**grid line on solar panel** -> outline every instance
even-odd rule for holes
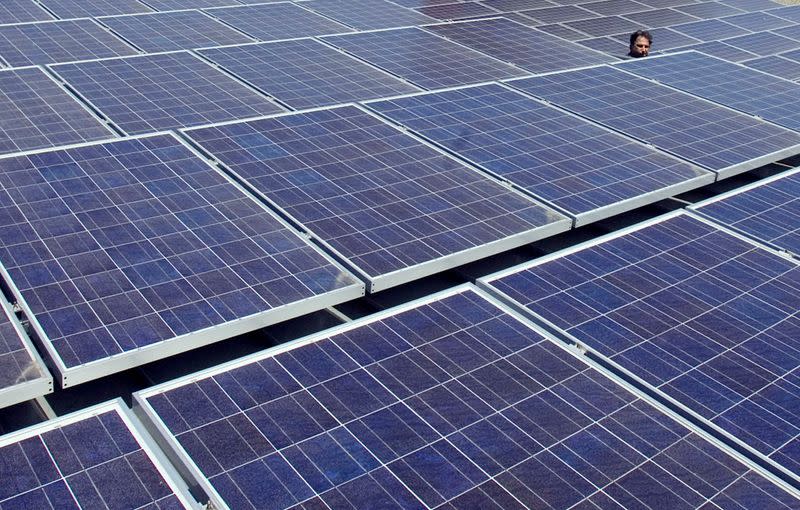
[[[36,0],[42,5],[61,19],[94,17],[95,16],[118,15],[148,12],[152,12],[152,9],[137,0]]]
[[[303,6],[348,26],[361,30],[414,26],[436,22],[436,20],[421,13],[381,0],[310,0],[303,2]]]
[[[694,415],[738,443],[749,455],[758,456],[797,486],[798,477],[800,429],[797,418],[800,359],[797,332],[800,327],[800,267],[797,263],[698,217],[680,211],[487,278],[484,282],[569,336],[570,340],[587,346],[624,371],[657,390],[658,394]]]
[[[11,66],[16,67],[128,55],[136,55],[138,51],[114,35],[95,21],[90,19],[79,19],[75,20],[61,20],[0,26],[0,57]]]
[[[644,79],[610,66],[597,67],[509,81],[509,85],[640,140],[718,173],[722,178],[788,157],[800,151],[800,134],[687,93]],[[637,90],[638,94],[631,94],[631,90]]]
[[[795,169],[772,177],[694,205],[690,209],[716,221],[779,249],[787,251],[800,257],[800,197],[800,170]]]
[[[450,91],[370,102],[366,106],[480,167],[514,184],[577,218],[575,226],[590,222],[712,182],[715,178],[712,174],[601,127],[499,85],[486,85]]]
[[[244,45],[222,48],[202,49],[199,53],[248,83],[295,109],[323,106],[397,95],[418,91],[418,87],[411,85],[382,70],[369,65],[314,39],[300,39],[298,40]]]
[[[0,109],[3,113],[0,117],[0,154],[18,152],[54,146],[115,137],[114,133],[40,68],[21,68],[0,71]]]
[[[0,437],[0,451],[5,469],[0,491],[0,506],[5,509],[98,508],[194,508],[196,503],[190,500],[185,486],[173,469],[137,428],[135,420],[124,407],[121,400],[116,400],[61,417]]]
[[[724,20],[714,19],[710,19],[676,25],[670,28],[676,31],[701,40],[715,40],[733,37],[749,33],[747,29],[728,23]]]
[[[596,504],[603,507],[698,508],[704,503],[773,505],[784,509],[794,505],[791,496],[604,376],[481,293],[462,287],[308,339],[136,394],[135,399],[220,508],[287,508],[296,505],[361,508],[562,508]]]
[[[727,0],[728,4],[739,9],[749,12],[762,11],[781,7],[781,4],[770,0]]]
[[[15,295],[61,376],[62,386],[72,385],[244,332],[362,295],[364,285],[307,243],[268,210],[171,134],[161,134],[1,158],[4,214],[0,229],[0,261]]]
[[[794,22],[796,23],[800,23],[800,9],[797,8],[797,6],[786,6],[768,10],[768,13]]]
[[[772,30],[792,25],[792,22],[766,12],[751,12],[722,18],[721,21],[738,26],[745,29],[755,32],[767,30]]]
[[[607,62],[614,60],[598,52],[588,51],[584,48],[535,29],[506,19],[505,18],[432,25],[424,27],[428,31],[489,55],[504,62],[508,62],[533,73],[539,73]]]
[[[631,0],[605,0],[603,1],[586,3],[580,2],[581,7],[589,10],[595,13],[599,16],[605,16],[620,15],[647,10],[649,7],[645,4]]]
[[[629,52],[629,44],[613,37],[607,36],[602,37],[578,40],[577,43],[597,51],[601,51],[605,53],[619,57],[621,57]]]
[[[182,51],[122,58],[53,65],[49,67],[74,90],[126,134],[138,134],[236,119],[248,118],[283,111],[281,107],[259,92],[189,52]]]
[[[242,3],[262,3],[259,1],[252,1],[240,2],[236,0],[142,0],[144,3],[158,11],[167,11],[185,9],[199,9],[242,5]]]
[[[559,23],[567,21],[572,21],[580,19],[587,19],[597,16],[591,12],[576,5],[568,5],[564,6],[559,6],[521,11],[522,14],[544,24],[551,23]]]
[[[552,7],[558,5],[548,0],[482,0],[481,3],[491,8],[501,12],[513,12],[528,9],[534,9],[548,7]]]
[[[328,34],[351,33],[352,29],[333,20],[326,18],[290,2],[280,2],[278,3],[210,9],[204,11],[227,24],[259,40],[269,41]]]
[[[578,30],[570,28],[558,23],[553,24],[538,25],[534,27],[540,31],[557,37],[569,41],[578,41],[591,36]]]
[[[800,79],[800,62],[786,57],[783,55],[774,55],[741,62],[742,65],[770,74],[774,76],[793,81]]]
[[[140,49],[148,53],[165,51],[237,44],[252,42],[253,39],[197,10],[179,11],[98,18],[98,20],[117,34]]]
[[[562,24],[570,28],[581,31],[595,37],[620,34],[625,33],[629,34],[641,28],[639,24],[619,16],[606,16],[602,17],[566,22]]]
[[[415,10],[438,20],[455,20],[473,17],[489,15],[498,15],[498,11],[485,6],[484,4],[476,2],[462,2],[421,7]]]
[[[675,9],[689,14],[702,19],[708,19],[719,18],[744,13],[745,11],[720,2],[710,1],[675,7]]]
[[[471,48],[417,28],[408,28],[355,33],[346,35],[321,37],[321,40],[410,82],[423,89],[435,89],[475,83],[486,82],[512,77],[518,77],[527,74],[525,70],[518,68]]]
[[[54,20],[53,16],[31,0],[5,0],[0,6],[0,24],[6,24]]]
[[[725,105],[792,129],[800,131],[800,109],[793,106],[800,104],[800,85],[770,75],[762,72],[696,52],[688,52],[650,59],[646,62],[633,61],[620,64],[620,67],[641,76],[654,79],[665,84]],[[700,72],[716,76],[713,82],[701,79]]]
[[[777,54],[796,49],[800,49],[800,41],[771,32],[758,32],[727,39],[720,41],[729,45],[755,54],[759,56],[764,56]]]
[[[28,400],[39,397],[53,392],[53,380],[22,326],[14,314],[10,304],[3,297],[0,301],[0,355],[0,409]]]
[[[685,47],[689,45],[698,43],[702,38],[698,39],[676,31],[670,28],[661,27],[649,30],[653,38],[653,47],[651,47],[651,55],[653,51],[661,52],[676,48]],[[613,37],[627,46],[629,46],[629,38],[630,34],[620,34]]]
[[[667,8],[668,9],[657,9],[645,11],[640,11],[624,14],[623,17],[637,23],[641,26],[652,28],[665,27],[671,27],[672,25],[689,22],[698,20],[697,18],[682,12]]]
[[[690,51],[694,50],[720,58],[732,62],[739,62],[759,57],[754,54],[726,44],[719,41],[713,41],[677,48],[673,51],[668,49],[665,53],[669,54],[679,52]]]
[[[503,185],[357,107],[347,106],[183,131],[187,136],[318,240],[363,274],[374,292],[569,229],[570,220]]]

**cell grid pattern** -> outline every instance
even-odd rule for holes
[[[711,41],[683,47],[675,49],[675,51],[688,51],[693,50],[732,62],[741,62],[759,57],[754,54],[726,44],[719,41]],[[670,49],[665,52],[670,54]]]
[[[312,12],[292,3],[284,2],[280,3],[213,9],[206,12],[232,26],[262,41],[269,41],[328,34],[335,34],[351,32],[350,28]]]
[[[189,10],[171,12],[103,18],[100,21],[130,42],[146,52],[156,52],[246,43],[254,41],[251,38],[198,11]]]
[[[653,387],[794,473],[800,465],[800,428],[797,413],[800,408],[800,353],[797,332],[800,327],[800,265],[687,215],[681,215],[493,281],[493,286]]]
[[[624,17],[637,23],[641,26],[652,27],[669,27],[678,24],[697,20],[692,16],[673,9],[657,9],[653,10],[625,14]]]
[[[524,508],[699,508],[704,505],[789,508],[797,502],[778,488],[624,390],[509,315],[472,292],[460,292],[314,342],[148,396],[145,402],[230,508],[327,508],[376,509],[475,508],[520,510]]]
[[[114,133],[107,128],[85,108],[39,68],[24,68],[24,69],[0,71],[0,111],[4,112],[0,118],[0,154],[4,154],[114,137]]]
[[[593,13],[575,5],[567,5],[563,6],[559,6],[521,11],[521,13],[538,21],[545,24],[554,23],[558,23],[583,19],[588,19],[594,17],[598,17]]]
[[[800,189],[800,173],[793,174],[708,204],[697,210],[724,225],[733,227],[754,237],[796,254],[800,254],[800,201],[798,193]]]
[[[515,87],[605,125],[707,168],[717,171],[734,167],[757,158],[796,148],[800,140],[799,134],[671,88],[646,80],[607,66],[518,80],[510,83]],[[633,88],[642,92],[634,96],[630,92]]]
[[[578,43],[591,49],[603,52],[620,57],[627,54],[629,50],[629,45],[617,38],[606,36],[604,37],[585,39],[578,41]]]
[[[633,21],[624,18],[620,16],[604,16],[604,17],[565,22],[564,25],[573,29],[581,31],[595,37],[620,34],[629,34],[641,28],[639,24]],[[573,64],[570,68],[576,67]]]
[[[700,176],[707,173],[681,161],[498,85],[477,87],[370,103],[369,107],[468,160],[516,184],[544,200],[575,214],[615,205]]]
[[[0,453],[4,466],[4,475],[0,488],[0,508],[5,509],[111,508],[168,509],[184,508],[182,504],[156,468],[154,461],[140,444],[116,409],[93,415],[88,413],[80,420],[54,427],[45,423],[42,431],[12,442],[7,440],[0,443]]]
[[[759,32],[726,39],[723,42],[729,45],[755,54],[759,56],[765,56],[778,54],[796,49],[800,49],[800,41],[770,32]]]
[[[625,63],[622,67],[643,76],[655,79],[662,83],[760,117],[764,119],[800,131],[800,110],[792,106],[800,103],[800,85],[726,61],[697,53],[687,53],[652,59]],[[716,77],[713,83],[699,78],[699,72],[712,73]]]
[[[459,3],[446,4],[422,7],[417,10],[422,13],[438,20],[454,20],[487,15],[498,15],[499,13],[477,2],[463,2]]]
[[[501,12],[511,12],[555,6],[557,3],[546,0],[483,0],[481,3],[491,8]]]
[[[768,0],[727,0],[727,3],[732,6],[745,11],[750,12],[762,11],[777,8],[782,6],[782,4]]]
[[[179,52],[141,56],[125,59],[115,59],[54,66],[54,70],[80,94],[127,134],[136,134],[258,116],[283,111],[278,105],[189,53]]]
[[[184,9],[195,9],[210,8],[228,6],[237,6],[242,4],[236,0],[145,0],[147,4],[159,11],[166,11]]]
[[[216,326],[351,285],[353,281],[219,173],[170,135],[159,135],[3,159],[1,178],[4,213],[0,229],[0,258],[22,298],[67,369]]]
[[[509,62],[530,72],[538,73],[561,70],[568,68],[608,62],[614,60],[603,54],[589,51],[577,45],[540,31],[505,19],[497,19],[472,22],[443,24],[425,27],[427,30],[494,57],[505,62]]]
[[[793,39],[800,42],[800,24],[793,24],[795,25],[787,26],[782,28],[774,29],[772,32],[779,35]],[[798,49],[796,47],[792,49]]]
[[[418,91],[419,89],[388,74],[313,39],[298,40],[203,50],[200,53],[237,76],[295,109],[315,107],[393,96]]]
[[[786,6],[768,10],[770,14],[792,21],[796,23],[800,23],[800,10],[795,6]]]
[[[793,25],[793,22],[771,14],[767,12],[751,12],[723,18],[721,21],[732,24],[753,32],[758,32],[768,30],[773,30],[784,27]]]
[[[725,17],[744,13],[745,11],[736,8],[728,4],[728,2],[725,3],[710,1],[675,7],[675,9],[689,14],[702,19],[709,19]]]
[[[557,37],[570,41],[578,41],[589,37],[588,34],[579,31],[565,26],[561,24],[557,24],[548,24],[536,26],[534,27],[538,30]]]
[[[42,5],[62,19],[120,15],[138,13],[152,12],[153,10],[143,3],[136,0],[38,0]]]
[[[364,30],[422,25],[436,22],[436,19],[410,9],[404,8],[384,0],[311,0],[302,3],[306,7],[338,21],[343,24],[360,30]]]
[[[129,55],[138,54],[136,50],[90,19],[80,19],[49,22],[0,26],[0,55],[10,66],[17,67]]]
[[[369,276],[377,277],[533,230],[560,218],[544,208],[353,106],[187,131],[190,137],[249,184]]]
[[[5,311],[0,311],[0,392],[12,391],[13,387],[45,377],[40,365],[33,357],[26,346],[25,342],[18,332]],[[2,501],[0,496],[0,508],[2,508]],[[4,470],[4,476],[8,473]]]
[[[405,7],[410,8],[414,8],[433,5],[444,4],[452,3],[453,0],[392,0],[392,3]]]
[[[774,76],[794,81],[800,79],[800,62],[785,57],[780,55],[773,55],[742,62],[742,64],[753,69],[768,73]]]
[[[714,19],[708,19],[672,26],[671,28],[676,31],[694,38],[700,40],[706,41],[730,38],[742,35],[749,34],[748,30],[736,25],[729,23],[724,20]]]
[[[581,3],[582,7],[596,13],[597,15],[602,16],[622,15],[644,11],[650,8],[648,5],[632,0],[605,0],[601,1],[588,3]]]
[[[653,38],[653,46],[650,51],[665,51],[677,48],[684,48],[689,45],[697,44],[701,39],[694,38],[672,29],[663,27],[649,30]],[[618,40],[629,49],[629,38],[630,34],[621,34],[613,38]]]
[[[369,32],[339,36],[325,37],[325,41],[353,55],[425,89],[435,89],[497,80],[506,78],[517,77],[527,74],[524,70],[494,59],[480,52],[458,44],[417,28],[406,28],[385,31]],[[470,25],[483,22],[470,22]]]
[[[55,19],[51,15],[37,4],[29,0],[5,0],[0,6],[0,24],[22,23],[26,22],[45,21]]]

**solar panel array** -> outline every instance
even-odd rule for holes
[[[797,379],[800,362],[797,331],[800,326],[800,265],[686,214],[677,214],[634,230],[488,278],[486,283],[605,358],[770,460],[792,478],[798,479],[800,429],[796,412],[800,404]]]
[[[319,35],[351,32],[353,30],[346,26],[309,11],[295,4],[286,2],[215,9],[208,9],[207,13],[253,37],[263,41],[268,41]]]
[[[3,298],[0,302],[0,356],[0,409],[34,398],[53,392],[53,384],[52,377],[47,370],[25,331],[13,312],[10,305]]]
[[[415,11],[402,8],[395,4],[385,0],[311,0],[303,2],[303,6],[348,26],[361,30],[365,30],[418,25],[436,22],[436,19]]]
[[[137,0],[38,0],[42,5],[61,19],[93,17],[149,12],[153,10],[143,3]]]
[[[514,87],[648,143],[704,167],[727,176],[745,171],[796,153],[800,146],[800,134],[701,99],[689,94],[643,79],[609,66],[597,67],[517,80],[508,83]]]
[[[37,4],[28,0],[5,0],[0,6],[0,24],[23,23],[28,22],[52,20],[53,18],[48,12],[43,9]]]
[[[0,490],[0,505],[3,509],[108,508],[157,508],[162,509],[193,508],[172,470],[161,462],[123,409],[120,400],[95,407],[0,438],[0,456],[3,460],[4,474]]]
[[[798,501],[649,404],[620,387],[478,293],[463,289],[313,338],[300,344],[137,394],[136,399],[209,495],[214,508],[410,508],[680,508],[714,507],[793,508]]]
[[[402,283],[468,261],[568,229],[569,221],[564,217],[501,185],[354,106],[343,107],[185,131],[190,138],[247,183],[351,264],[370,281],[372,291]]]
[[[0,258],[15,292],[62,377],[62,385],[75,384],[195,346],[231,336],[231,332],[246,326],[244,318],[282,319],[360,295],[362,286],[305,242],[174,137],[167,134],[3,158],[0,176],[7,212],[3,215]],[[263,320],[249,328],[264,326]]]
[[[655,150],[498,85],[482,86],[369,103],[369,107],[453,152],[585,221],[618,213],[619,209],[632,207],[676,193],[675,187],[686,189],[713,182],[713,175]]]

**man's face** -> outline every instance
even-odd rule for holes
[[[642,57],[646,57],[649,53],[650,47],[650,43],[648,39],[644,36],[640,36],[636,38],[636,39],[630,49],[631,56],[637,58]]]

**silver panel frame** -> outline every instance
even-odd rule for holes
[[[715,182],[717,176],[711,171],[647,144],[592,121],[525,93],[502,82],[480,83],[430,91],[426,91],[359,102],[383,120],[400,128],[405,132],[410,133],[449,154],[459,160],[502,182],[573,219],[573,224],[575,228],[617,215]],[[498,85],[540,105],[552,108],[565,115],[573,117],[604,131],[623,137],[633,142],[669,156],[689,165],[702,173],[696,177],[611,204],[581,213],[572,213],[515,183],[514,180],[496,173],[477,162],[465,157],[406,125],[390,118],[371,108],[369,104],[387,101],[485,86],[494,84]]]
[[[188,488],[175,469],[168,461],[139,420],[125,404],[121,398],[116,398],[69,414],[51,419],[2,436],[0,436],[0,448],[83,420],[109,412],[115,412],[124,422],[128,430],[183,506],[190,509],[200,510],[201,506],[189,495]]]
[[[186,137],[187,141],[219,167],[232,176],[252,193],[303,232],[314,242],[357,275],[367,284],[367,292],[373,293],[406,283],[493,255],[571,230],[572,220],[554,209],[504,183],[500,182],[469,164],[410,132],[386,121],[358,103],[348,103],[340,105],[321,107],[254,118],[210,124],[202,126],[181,129],[180,133]],[[247,180],[222,162],[215,159],[212,154],[191,138],[190,133],[195,130],[274,118],[283,116],[338,109],[354,107],[439,153],[478,173],[537,206],[541,207],[556,219],[545,225],[491,242],[387,273],[379,275],[371,275],[351,261],[322,238],[306,228],[304,224],[250,184]]]
[[[610,368],[606,373],[615,372],[615,376],[626,378],[633,381],[641,388],[645,388],[662,408],[674,410],[705,428],[700,430],[696,424],[692,424],[692,430],[712,431],[716,435],[715,440],[735,445],[737,458],[747,459],[748,465],[756,466],[760,473],[767,475],[772,479],[781,481],[780,485],[785,488],[790,488],[795,497],[800,498],[800,473],[794,472],[753,448],[737,437],[701,416],[674,398],[655,387],[571,334],[566,332],[542,316],[526,307],[492,285],[492,282],[512,274],[523,271],[606,242],[679,216],[688,216],[777,256],[791,261],[800,267],[800,262],[711,221],[699,215],[679,209],[662,215],[552,253],[538,259],[496,272],[476,280],[476,285],[522,315],[548,331],[552,331],[559,342],[568,344],[601,360]]]
[[[490,292],[468,282],[376,313],[348,323],[343,324],[213,367],[133,393],[132,400],[133,410],[190,486],[200,488],[209,498],[209,507],[221,510],[230,509],[188,453],[180,444],[149,403],[148,398],[252,363],[276,356],[280,354],[399,314],[417,307],[435,302],[457,294],[470,292],[487,301],[566,353],[572,356],[636,397],[710,443],[716,448],[796,497],[800,497],[800,491],[796,490],[774,475],[762,469],[754,462],[738,453],[723,442],[695,426],[683,417],[586,356],[585,351],[576,345],[568,345],[532,321],[529,317]]]
[[[91,142],[60,147],[56,150],[98,145],[106,143],[168,135],[185,147],[208,167],[222,176],[244,196],[250,199],[282,225],[302,240],[329,263],[339,269],[344,276],[352,278],[353,283],[345,287],[283,305],[245,317],[159,342],[72,367],[67,367],[54,347],[4,265],[0,261],[0,274],[8,284],[18,304],[30,322],[34,343],[42,348],[49,358],[48,365],[59,379],[61,387],[65,388],[96,379],[121,371],[184,352],[343,303],[361,297],[365,294],[365,286],[350,271],[328,254],[314,245],[295,228],[253,196],[249,191],[208,161],[205,157],[175,133],[162,131],[108,141]],[[52,151],[54,149],[46,149],[0,157],[0,161],[7,158]]]

